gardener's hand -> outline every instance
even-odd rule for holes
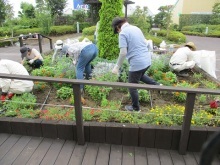
[[[118,65],[115,65],[112,71],[113,74],[119,74],[119,69]]]
[[[34,60],[34,59],[28,61],[30,62],[28,63],[33,64]]]

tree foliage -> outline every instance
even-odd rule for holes
[[[13,17],[13,13],[12,6],[6,1],[8,0],[0,0],[0,23],[2,26],[3,21],[4,23],[7,18],[12,18]]]
[[[220,3],[215,3],[213,7],[212,12],[213,12],[211,22],[213,24],[217,24],[215,25],[220,24]]]
[[[159,13],[155,15],[154,22],[157,25],[162,28],[165,28],[169,27],[172,22],[171,23],[171,19],[172,15],[171,10],[173,6],[171,5],[167,6],[162,6],[157,10],[161,11]]]
[[[36,0],[36,8],[41,9],[47,8],[49,10],[52,17],[57,16],[61,16],[63,13],[64,8],[66,7],[67,1],[68,0]]]
[[[36,12],[36,17],[39,22],[39,27],[41,28],[41,32],[44,34],[49,34],[51,30],[51,26],[53,25],[53,18],[51,14],[50,9],[47,2],[44,0],[36,0],[36,10],[35,14]]]
[[[111,25],[113,18],[117,16],[121,16],[123,15],[122,12],[123,1],[121,0],[100,0],[101,3],[102,1],[102,5],[100,11],[99,10],[100,20],[98,34],[98,43],[99,53],[100,57],[107,59],[114,59],[118,57],[119,50],[118,45],[118,35],[115,35],[113,32]]]
[[[49,4],[51,15],[53,16],[57,16],[55,15],[61,16],[63,13],[64,8],[66,7],[67,1],[68,0],[47,0],[48,6]]]
[[[30,18],[35,18],[35,9],[33,5],[34,4],[32,4],[25,2],[21,2],[20,7],[22,10],[23,11],[19,11],[19,17]]]
[[[145,35],[149,32],[151,24],[150,26],[150,17],[148,15],[148,10],[149,9],[145,8],[143,10],[139,7],[141,6],[137,6],[134,12],[129,18],[129,23],[133,24],[139,27]]]
[[[85,22],[86,18],[87,18],[87,14],[85,10],[73,10],[72,15],[75,22]]]

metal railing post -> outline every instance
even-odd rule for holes
[[[44,52],[42,50],[42,39],[40,34],[38,32],[37,36],[38,34],[38,40],[40,53]]]
[[[77,131],[77,140],[79,145],[84,145],[85,143],[84,131],[83,120],[82,109],[81,100],[81,96],[80,85],[73,85],[74,102],[75,110],[76,127]]]
[[[182,154],[186,154],[188,143],[189,136],[190,130],[191,122],[194,106],[196,94],[194,93],[187,93],[186,103],[185,106],[185,110],[183,119],[183,123],[182,127],[180,140],[179,147],[179,153]]]

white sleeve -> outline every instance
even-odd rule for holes
[[[120,51],[118,59],[116,65],[120,68],[122,65],[127,53],[127,48],[120,48]]]
[[[10,87],[11,81],[11,79],[6,79],[0,78],[0,88],[2,88],[2,92],[3,92],[7,93]],[[5,67],[7,66],[4,66],[0,65],[0,73],[9,74],[10,74],[9,70]]]

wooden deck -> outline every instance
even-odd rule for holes
[[[156,149],[140,147],[123,146],[119,145],[113,145],[97,143],[87,143],[83,146],[78,144],[74,141],[55,139],[51,139],[39,137],[34,137],[11,134],[0,133],[0,165],[67,165],[199,165],[199,153],[188,152],[186,155],[179,155],[177,151],[171,150]],[[215,165],[220,165],[220,159],[216,157],[212,164]]]

